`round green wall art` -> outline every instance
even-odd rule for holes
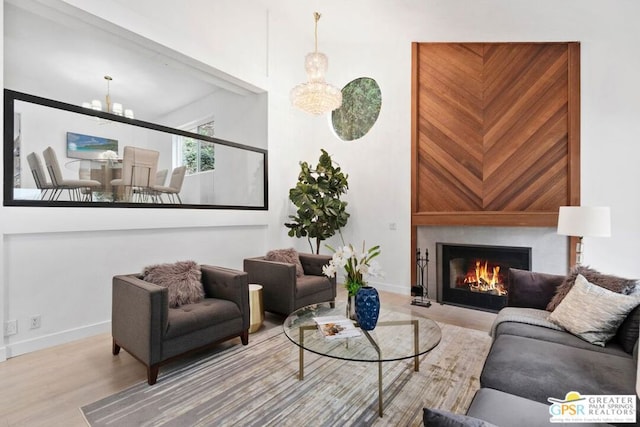
[[[349,82],[342,90],[342,95],[343,99],[341,107],[332,112],[332,125],[337,135],[344,141],[351,141],[356,140],[366,135],[373,126],[377,120],[381,109],[381,91],[379,86],[373,78],[362,77]]]

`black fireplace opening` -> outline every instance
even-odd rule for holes
[[[515,268],[525,270],[531,270],[531,247],[524,247],[436,243],[437,255],[437,268],[438,302],[475,308],[483,310],[497,312],[506,305],[508,296],[508,288],[507,277],[509,268]]]

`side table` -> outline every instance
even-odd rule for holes
[[[264,319],[264,314],[262,294],[262,286],[258,284],[249,284],[249,295],[250,317],[250,324],[249,333],[253,333],[260,329],[263,323]]]

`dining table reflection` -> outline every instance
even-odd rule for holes
[[[118,188],[112,186],[111,181],[122,177],[122,159],[74,159],[65,164],[66,169],[77,171],[79,179],[91,179],[100,182],[102,186],[94,189],[94,201],[118,201],[123,198],[122,189]]]

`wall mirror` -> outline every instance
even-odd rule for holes
[[[8,206],[165,207],[267,209],[267,92],[186,56],[86,13],[62,1],[4,0],[4,204]],[[147,188],[122,179],[141,181],[141,169],[130,170],[125,153],[133,150],[137,153],[157,152],[155,183]],[[46,164],[45,152],[50,147],[58,164],[60,177],[66,181],[83,181],[76,189],[63,188],[55,183]],[[150,187],[172,187],[172,174],[175,182],[182,181],[177,195]],[[42,165],[43,175],[40,180],[30,164],[37,161]],[[53,184],[57,189],[37,188]]]
[[[198,133],[189,132],[99,111],[92,110],[5,89],[4,122],[4,204],[10,206],[38,206],[169,207],[209,207],[247,209],[266,209],[267,193],[267,151]]]

